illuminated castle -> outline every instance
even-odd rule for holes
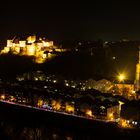
[[[14,54],[22,55],[33,56],[35,57],[35,61],[38,63],[42,63],[48,58],[52,57],[52,56],[51,52],[56,51],[64,51],[58,48],[59,47],[54,46],[53,41],[49,41],[44,38],[39,38],[38,41],[35,35],[34,36],[30,36],[25,40],[20,40],[15,38],[11,40],[7,40],[7,46],[5,47],[4,48],[1,52],[1,54],[6,53],[12,52]]]
[[[135,86],[135,91],[136,91],[140,90],[140,50],[139,52],[139,61],[136,65],[136,72],[134,84]]]

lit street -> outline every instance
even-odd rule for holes
[[[80,116],[73,114],[71,114],[64,112],[55,111],[41,108],[31,106],[17,103],[13,102],[11,102],[4,100],[0,100],[0,102],[4,102],[4,103],[18,106],[25,107],[31,109],[35,109],[43,111],[57,113],[65,115],[74,116],[72,117],[77,117],[85,119],[96,120],[94,121],[108,122],[116,122],[112,120],[107,120],[92,118],[88,117]]]

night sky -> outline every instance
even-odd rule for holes
[[[4,4],[5,8],[0,8],[0,38],[2,41],[15,35],[22,35],[35,34],[48,37],[48,39],[53,40],[59,42],[69,40],[78,40],[76,39],[93,40],[99,39],[108,40],[118,40],[123,38],[127,39],[138,40],[140,39],[140,2],[136,1],[129,2],[124,0],[120,1],[119,0],[115,1],[100,0],[96,1],[95,0],[91,2],[93,3],[87,1],[83,2],[77,2],[67,1],[63,2],[59,1],[59,2],[54,1],[52,2],[48,1],[44,2],[40,1],[32,3],[27,2],[23,3],[18,2],[5,5]]]

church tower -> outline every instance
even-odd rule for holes
[[[140,50],[139,52],[139,60],[137,64],[136,63],[136,68],[135,79],[134,84],[135,88],[135,92],[136,91],[140,90]]]

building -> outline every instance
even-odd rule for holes
[[[135,92],[136,91],[140,90],[140,50],[139,53],[139,60],[137,64],[136,65],[136,71],[134,84],[135,88]]]
[[[132,102],[128,102],[122,105],[121,109],[120,118],[120,126],[122,127],[131,128],[135,128],[135,127],[139,128],[140,126],[140,108],[139,110],[140,106],[140,102],[138,101],[130,101]]]
[[[136,94],[134,90],[136,90],[134,88],[134,84],[128,83],[115,83],[112,89],[112,93],[115,95],[119,95],[124,97],[125,98],[131,100],[137,99]]]
[[[77,113],[89,114],[90,111],[93,117],[94,116],[96,118],[101,119],[105,119],[113,121],[117,121],[120,117],[120,107],[119,102],[115,100],[116,99],[112,100],[108,97],[109,98],[102,96],[103,97],[99,96],[94,96],[90,94],[88,94],[84,96],[77,99],[75,105],[76,103],[76,108],[80,111]]]
[[[36,39],[38,38],[34,35],[32,36],[26,37],[28,38],[24,40],[24,39],[15,38],[11,40],[7,40],[7,44],[4,48],[0,53],[1,54],[8,53],[10,52],[17,55],[21,55],[34,56],[35,58],[35,62],[39,63],[43,63],[46,59],[49,59],[53,57],[55,55],[51,52],[56,51],[54,52],[59,51],[59,52],[66,51],[66,50],[62,49],[64,50],[62,50],[56,46],[54,45],[53,41],[50,41],[44,38],[42,38]]]

